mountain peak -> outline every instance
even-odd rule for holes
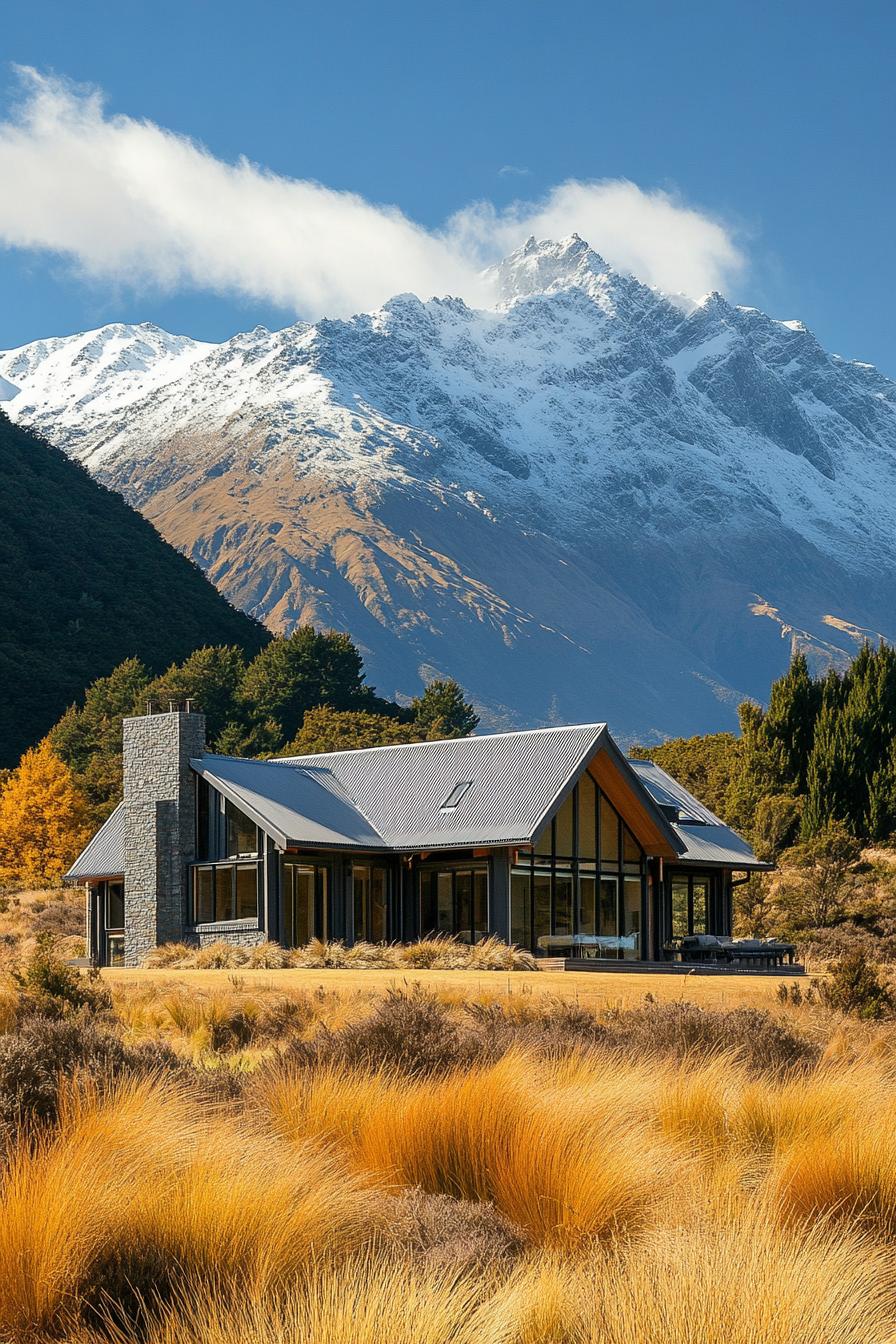
[[[518,248],[506,258],[488,271],[487,275],[495,282],[500,302],[511,302],[518,298],[571,287],[586,285],[596,277],[610,273],[610,266],[578,234],[574,233],[560,240],[537,240],[533,234]]]

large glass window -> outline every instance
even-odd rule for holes
[[[559,935],[573,934],[573,896],[574,880],[572,872],[562,872],[558,871],[555,875],[554,884],[554,933]]]
[[[193,869],[194,893],[194,919],[196,923],[208,923],[214,921],[213,876],[213,869],[209,867],[202,867]]]
[[[197,865],[192,870],[193,919],[195,923],[227,922],[235,920],[258,919],[260,869],[258,863],[237,865],[231,864]]]
[[[250,818],[230,801],[225,800],[226,845],[226,857],[232,857],[257,854],[258,850],[258,834],[256,825]]]
[[[579,887],[579,931],[582,935],[593,936],[598,933],[598,914],[596,902],[596,879],[594,875],[587,874],[580,876]]]
[[[544,940],[552,935],[551,905],[551,878],[550,873],[536,871],[534,875],[534,924],[535,946],[541,950],[545,947]]]
[[[595,860],[597,856],[596,838],[597,797],[595,783],[587,772],[579,781],[578,790],[579,816],[579,850],[578,857],[582,860]]]
[[[215,906],[214,918],[216,922],[226,921],[234,918],[233,905],[233,888],[234,872],[231,866],[215,867],[214,874]]]
[[[559,809],[552,822],[544,827],[531,851],[518,851],[511,877],[511,929],[515,942],[528,935],[530,949],[544,954],[635,958],[642,955],[640,928],[645,857],[638,842],[590,774],[582,775],[570,799]]]
[[[213,857],[211,838],[212,803],[210,786],[204,778],[197,777],[197,796],[196,855],[199,860],[207,860]]]
[[[600,836],[601,862],[617,863],[619,858],[619,820],[618,815],[606,797],[601,792],[600,809]]]
[[[555,855],[571,859],[574,854],[574,800],[572,795],[561,807],[556,814],[555,829]]]
[[[243,811],[213,788],[203,778],[198,778],[196,800],[196,855],[200,861],[255,856],[259,853],[259,831],[255,824]]]
[[[353,864],[354,941],[385,942],[388,936],[388,888],[389,870],[381,865]]]
[[[531,876],[529,872],[513,872],[511,876],[511,942],[525,949],[529,949],[532,944],[531,901]]]
[[[477,866],[446,869],[423,869],[420,873],[419,901],[421,933],[448,933],[465,942],[477,942],[488,934],[488,879],[486,866]]]

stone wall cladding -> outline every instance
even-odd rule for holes
[[[194,936],[198,937],[200,948],[218,942],[223,942],[246,947],[254,947],[266,942],[265,932],[256,925],[248,925],[235,922],[228,924],[197,926],[194,931]]]
[[[189,761],[205,751],[205,720],[202,714],[173,712],[123,720],[123,759],[125,819],[125,965],[137,966],[153,946],[182,939],[187,921],[187,865],[195,858],[195,784]]]

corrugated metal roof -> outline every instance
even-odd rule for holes
[[[662,806],[679,810],[679,821],[670,820],[673,829],[681,841],[683,862],[704,863],[744,869],[769,869],[774,866],[760,862],[745,840],[730,828],[670,775],[652,761],[631,759],[629,763],[655,802]],[[687,824],[686,818],[697,824]]]
[[[603,723],[533,730],[280,759],[271,765],[285,772],[329,771],[364,820],[390,849],[416,850],[525,843],[532,840],[551,811],[596,749],[607,728]],[[456,807],[444,806],[456,784],[470,783]]]
[[[208,755],[192,761],[193,768],[245,812],[283,847],[306,846],[384,848],[386,843],[347,796],[331,771],[311,766],[299,769],[286,769],[273,762]]]
[[[194,769],[251,816],[281,846],[417,851],[531,843],[601,745],[619,755],[603,723],[261,761],[209,755],[193,760]],[[636,782],[655,806],[678,809],[679,820],[665,819],[665,828],[675,839],[683,861],[743,868],[764,868],[745,841],[652,761],[629,761]],[[117,875],[124,871],[124,806],[120,804],[68,871],[69,880]],[[461,794],[457,806],[445,806],[454,790]]]
[[[65,880],[80,880],[123,875],[124,871],[124,804],[120,803],[77,858],[65,876]]]

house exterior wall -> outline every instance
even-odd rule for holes
[[[201,713],[172,712],[125,719],[123,726],[123,772],[125,820],[125,965],[137,967],[150,949],[164,942],[181,940],[188,919],[187,866],[195,857],[195,782],[189,761],[205,751],[205,718]]]
[[[259,831],[259,917],[194,924],[192,868],[197,859],[196,776],[189,761],[205,753],[205,723],[203,714],[179,711],[125,719],[123,732],[125,965],[136,966],[160,943],[183,940],[203,946],[218,940],[250,948],[266,941],[287,942],[284,862],[325,864],[329,875],[327,937],[355,941],[353,863],[385,863],[391,872],[387,939],[408,942],[431,930],[421,916],[421,877],[438,869],[454,872],[451,888],[457,936],[470,937],[471,931],[461,920],[460,870],[487,870],[487,915],[472,915],[472,935],[479,938],[482,928],[508,942],[516,938],[519,877],[531,872],[531,934],[536,935],[535,879],[551,874],[551,940],[556,943],[554,886],[572,874],[572,903],[567,934],[579,933],[579,882],[594,881],[595,870],[603,875],[609,861],[599,845],[604,813],[600,789],[592,782],[594,822],[588,848],[578,842],[589,814],[580,807],[581,775],[535,842],[523,850],[499,846],[418,853],[371,854],[351,851],[284,853],[270,837]],[[630,867],[642,884],[635,958],[663,958],[672,934],[670,883],[674,875],[698,877],[697,865],[673,864],[643,853],[636,867],[625,845],[629,819],[618,813],[616,828],[620,928],[626,884],[631,885]],[[706,865],[698,870],[704,876],[711,874],[712,888],[706,904],[706,931],[725,935],[731,930],[731,871]],[[91,947],[98,959],[105,960],[107,940],[94,886],[88,917]],[[239,864],[240,858],[209,857],[209,845],[200,846],[202,865]],[[443,888],[439,887],[439,928],[450,933],[441,916]],[[551,955],[534,936],[523,943]],[[568,826],[559,815],[565,806],[572,819]],[[237,913],[235,872],[231,913]],[[542,854],[549,836],[550,859]],[[477,894],[472,908],[482,909]]]

